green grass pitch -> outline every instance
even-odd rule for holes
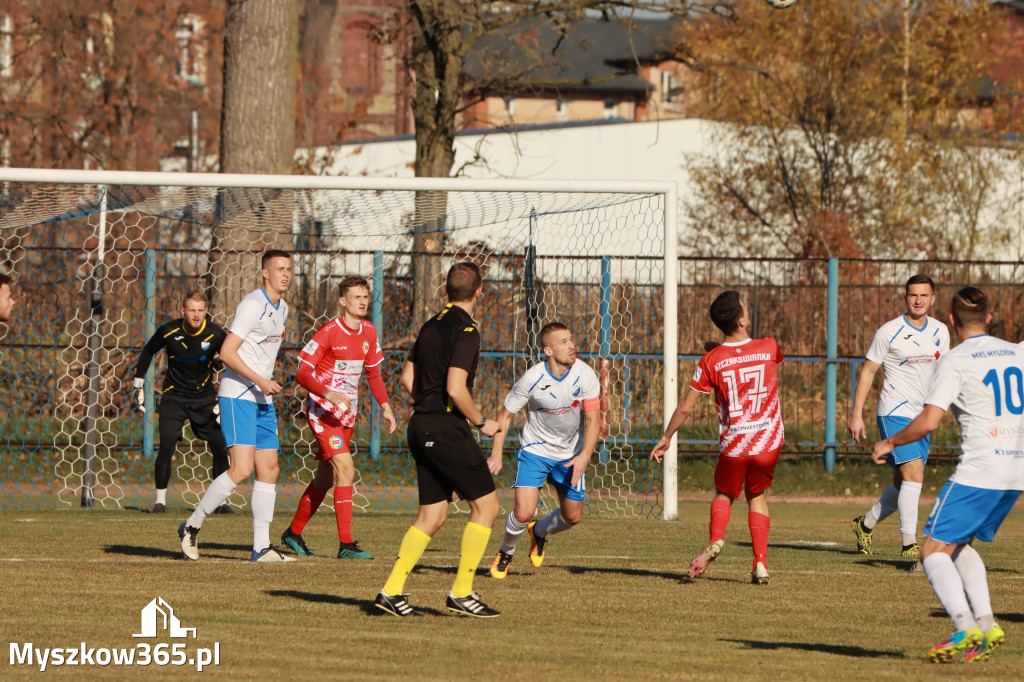
[[[505,516],[499,518],[475,586],[486,602],[502,611],[501,618],[483,621],[448,615],[442,603],[452,581],[465,514],[454,514],[436,537],[405,587],[424,618],[403,620],[378,612],[370,602],[387,577],[410,516],[357,514],[353,527],[360,544],[378,555],[370,562],[331,559],[337,543],[332,513],[315,516],[305,534],[309,546],[324,555],[281,566],[248,563],[251,519],[247,514],[209,517],[199,538],[202,558],[194,563],[181,559],[176,531],[184,512],[155,516],[138,511],[0,509],[0,607],[7,646],[121,648],[185,641],[188,650],[219,645],[219,664],[205,668],[203,677],[227,679],[525,679],[656,679],[799,680],[1015,679],[1024,669],[1024,517],[1019,507],[1010,515],[993,545],[978,544],[988,567],[993,606],[1008,638],[987,663],[940,666],[927,662],[925,652],[953,630],[922,573],[910,573],[898,559],[898,522],[892,517],[877,528],[873,557],[855,554],[849,521],[867,507],[861,504],[797,503],[773,498],[769,559],[773,582],[766,587],[748,584],[751,560],[745,503],[736,503],[724,552],[701,579],[686,578],[688,562],[706,543],[708,504],[682,501],[678,522],[587,518],[576,529],[550,538],[546,565],[536,570],[528,561],[529,538],[522,538],[507,580],[492,580],[486,571],[500,541]],[[195,677],[190,666],[50,666],[48,672],[80,679],[136,679],[142,674],[168,678]],[[171,605],[182,626],[196,629],[195,640],[139,639],[141,609],[158,596]],[[39,667],[12,663],[8,652],[0,674],[5,679],[37,679]],[[279,511],[271,530],[275,543],[291,515]]]

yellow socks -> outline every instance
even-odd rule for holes
[[[388,596],[398,596],[402,594],[407,577],[421,557],[432,538],[413,526],[406,533],[400,546],[398,556],[392,571],[383,589]],[[483,543],[486,544],[486,537]]]
[[[491,532],[491,528],[486,528],[478,524],[470,522],[466,525],[461,543],[461,552],[457,575],[456,579],[452,588],[452,594],[457,598],[465,598],[473,592],[473,581],[476,571],[485,552]]]

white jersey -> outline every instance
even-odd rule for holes
[[[264,290],[261,288],[246,295],[238,304],[229,332],[243,338],[238,354],[244,364],[264,378],[272,380],[276,358],[283,341],[288,310],[287,304],[282,297],[276,307],[271,303]],[[272,403],[272,398],[264,394],[258,387],[228,367],[221,378],[218,396],[253,401],[264,404]]]
[[[877,330],[866,356],[868,360],[884,366],[884,381],[878,398],[877,415],[882,416],[916,417],[920,413],[938,359],[950,350],[949,332],[945,325],[930,317],[926,317],[921,328],[914,327],[903,315],[884,324]]]
[[[961,431],[962,454],[950,481],[973,487],[1000,490],[1024,490],[1024,348],[988,335],[980,335],[965,340],[940,360],[925,403],[947,410],[952,403]]]
[[[529,368],[514,385],[504,401],[504,407],[513,414],[517,412],[524,406],[528,406],[526,422],[521,434],[521,448],[532,454],[557,461],[565,461],[580,453],[583,447],[581,411],[593,412],[599,409],[600,386],[595,372],[582,360],[577,359],[564,376],[556,378],[550,373],[546,361]]]

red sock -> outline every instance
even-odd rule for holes
[[[723,539],[730,519],[731,509],[731,501],[723,499],[714,499],[711,504],[710,527],[709,525],[710,537],[710,541],[712,544]]]
[[[339,538],[340,542],[345,543],[349,543],[353,542],[351,534],[352,513],[353,486],[336,486],[334,490],[334,502]]]
[[[769,516],[751,511],[748,514],[748,523],[750,530],[755,564],[759,561],[767,565],[766,557],[770,524]]]
[[[293,533],[301,535],[305,527],[312,516],[318,509],[326,495],[326,491],[321,491],[314,486],[312,481],[307,487],[301,498],[296,512],[291,523],[291,529]]]

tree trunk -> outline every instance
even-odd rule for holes
[[[298,6],[294,0],[229,0],[224,39],[224,85],[221,126],[220,168],[223,173],[262,173],[289,174],[293,172],[294,158],[298,54]]]

